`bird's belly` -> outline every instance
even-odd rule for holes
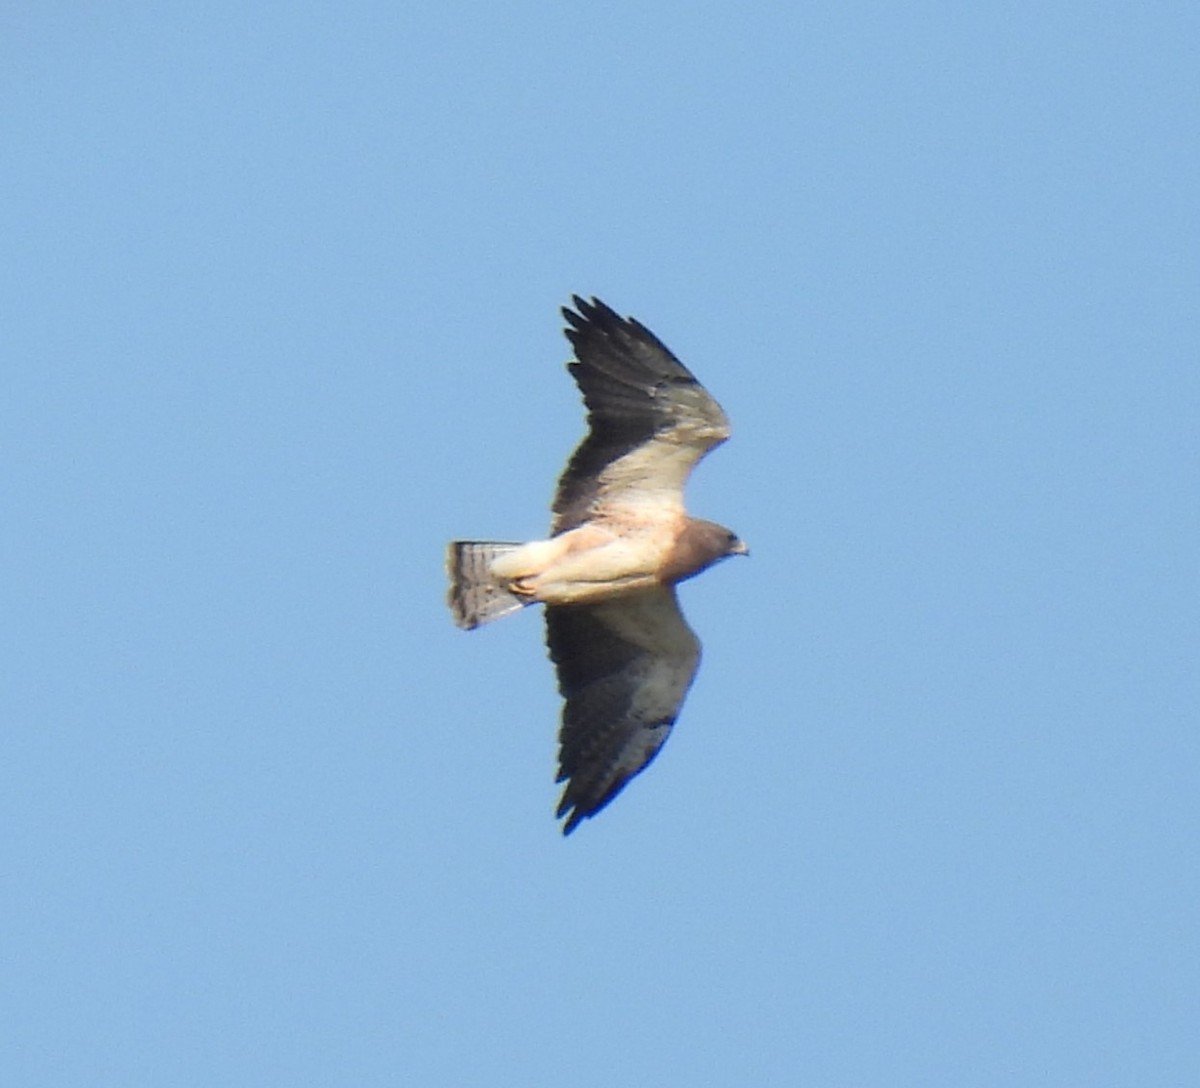
[[[639,574],[597,582],[585,581],[547,580],[545,576],[538,578],[533,587],[533,599],[548,605],[568,605],[597,603],[640,591],[659,584],[655,575]]]
[[[549,565],[527,583],[535,600],[550,604],[580,604],[600,601],[643,589],[658,584],[659,549],[649,539],[642,537],[615,541],[600,547],[569,553]]]

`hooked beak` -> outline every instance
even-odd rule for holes
[[[750,552],[748,547],[745,542],[739,539],[730,547],[728,555],[738,555],[749,556]]]

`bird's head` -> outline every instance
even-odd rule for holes
[[[729,556],[749,554],[748,547],[735,533],[721,525],[701,519],[690,519],[668,556],[659,575],[665,584],[672,584],[694,576],[715,563]]]

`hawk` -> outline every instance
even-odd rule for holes
[[[620,316],[597,298],[588,302],[574,295],[574,310],[562,308],[575,358],[567,367],[583,394],[589,429],[558,481],[549,538],[525,543],[455,541],[448,547],[449,604],[456,625],[469,630],[538,602],[545,605],[546,640],[564,702],[559,735],[559,783],[566,783],[556,813],[566,835],[607,805],[658,753],[670,733],[698,667],[702,647],[681,613],[674,586],[729,556],[749,554],[746,546],[730,529],[686,514],[683,487],[696,462],[731,434],[725,412],[688,369],[641,322]]]

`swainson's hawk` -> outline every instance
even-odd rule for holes
[[[468,630],[535,603],[545,603],[547,642],[565,701],[559,737],[559,781],[566,784],[556,815],[565,819],[564,835],[605,806],[655,757],[671,730],[699,665],[700,644],[681,614],[674,586],[729,555],[747,554],[747,547],[727,528],[686,514],[682,488],[695,463],[730,435],[726,414],[684,365],[641,323],[620,317],[600,300],[574,297],[575,311],[563,308],[576,358],[568,365],[587,406],[589,432],[573,454],[557,485],[550,538],[529,543],[455,542],[448,547],[449,602],[456,624]]]

